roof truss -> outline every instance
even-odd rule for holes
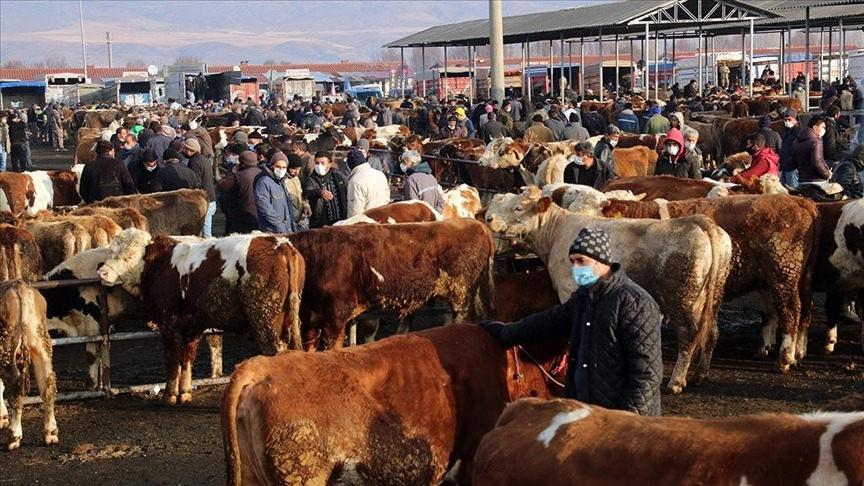
[[[642,25],[646,24],[659,25],[677,25],[689,23],[718,22],[743,21],[763,19],[769,17],[756,9],[749,8],[744,4],[728,2],[724,0],[696,0],[695,2],[677,1],[635,18],[629,21],[627,25]]]

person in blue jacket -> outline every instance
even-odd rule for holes
[[[255,180],[254,185],[255,200],[259,230],[270,233],[291,233],[296,231],[294,211],[292,202],[283,182],[287,174],[288,164],[286,160],[276,158],[269,167],[265,166]]]

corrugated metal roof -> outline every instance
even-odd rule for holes
[[[45,88],[47,84],[45,81],[9,81],[7,82],[0,83],[0,89],[11,88]]]
[[[859,1],[854,4],[839,4],[827,6],[810,8],[810,29],[831,26],[836,27],[842,17],[845,27],[864,25],[864,4]],[[761,32],[784,29],[788,26],[795,29],[803,29],[806,16],[806,8],[792,9],[783,8],[774,11],[781,16],[773,19],[763,19],[754,21],[754,30]],[[708,25],[704,26],[703,30],[718,35],[740,33],[742,29],[749,29],[749,23],[745,22]],[[781,4],[796,3],[791,1],[763,0],[748,0],[748,2],[757,6],[771,6],[775,4]]]
[[[523,41],[547,40],[585,35],[596,35],[599,27],[609,34],[631,32],[639,32],[645,29],[640,25],[628,25],[632,21],[657,10],[691,0],[640,0],[584,6],[556,11],[504,17],[503,21],[504,43],[515,43]],[[471,45],[488,43],[489,30],[488,19],[480,19],[432,27],[387,44],[383,47],[408,47],[452,45]],[[723,0],[726,4],[744,7],[768,17],[776,15],[744,1],[734,0]],[[704,0],[703,11],[711,8],[713,1]],[[695,24],[680,21],[681,26]]]
[[[853,4],[862,2],[859,0],[774,0],[752,1],[744,0],[748,3],[760,6],[762,8],[773,11],[791,9],[795,9],[809,7],[818,7],[845,4]]]

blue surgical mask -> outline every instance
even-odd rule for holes
[[[575,265],[571,267],[571,275],[576,285],[580,287],[587,287],[595,284],[598,280],[598,276],[596,276],[590,266],[579,266]]]

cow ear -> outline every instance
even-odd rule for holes
[[[537,212],[540,213],[546,212],[552,204],[552,199],[549,197],[542,197],[538,200],[537,207]]]

